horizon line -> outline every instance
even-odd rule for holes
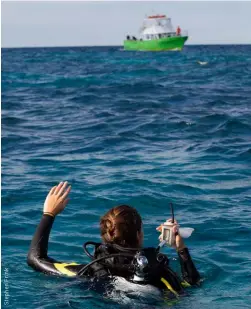
[[[123,48],[123,45],[62,45],[52,46],[48,45],[42,46],[12,46],[2,47],[1,45],[1,49],[11,49],[30,48],[64,48],[73,47],[77,48],[84,47],[119,47]],[[191,46],[217,46],[237,45],[251,45],[251,43],[236,43],[232,42],[234,43],[197,43],[184,45],[184,47]]]

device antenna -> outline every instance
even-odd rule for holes
[[[172,202],[170,202],[170,206],[172,219],[172,223],[174,223],[174,211]]]

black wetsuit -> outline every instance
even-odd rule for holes
[[[54,220],[52,216],[44,214],[37,228],[33,238],[31,244],[27,259],[27,264],[37,271],[44,272],[44,273],[59,276],[77,277],[79,271],[83,268],[84,264],[68,263],[60,262],[52,258],[48,257],[47,253],[48,249],[48,242],[50,233]],[[200,276],[194,265],[187,248],[179,251],[178,253],[182,274],[182,280],[172,271],[166,262],[156,264],[156,251],[152,248],[143,249],[149,261],[150,265],[153,265],[152,275],[149,280],[149,283],[160,288],[166,288],[173,292],[173,293],[182,294],[183,287],[191,285],[197,285],[200,279]],[[84,275],[88,277],[101,277],[105,275],[117,275],[125,278],[130,279],[132,275],[130,271],[125,268],[118,267],[119,265],[129,263],[130,259],[119,260],[115,258],[110,260],[111,268],[105,266],[101,263],[95,263]],[[94,256],[97,258],[114,253],[105,245],[101,245],[96,248]],[[114,264],[115,260],[118,262]]]

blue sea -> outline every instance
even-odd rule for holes
[[[19,309],[44,308],[143,308],[216,309],[251,308],[251,46],[230,46],[186,46],[182,52],[127,52],[118,47],[84,47],[8,49],[2,49],[2,306]],[[69,206],[55,219],[49,243],[49,256],[62,261],[85,263],[89,261],[82,249],[82,244],[88,240],[99,241],[99,218],[111,207],[125,203],[136,207],[142,216],[144,224],[145,246],[158,246],[158,235],[155,228],[170,216],[169,203],[173,201],[176,218],[181,226],[195,228],[194,233],[185,242],[203,279],[202,287],[188,289],[188,294],[174,303],[169,303],[149,286],[144,290],[121,281],[107,294],[96,292],[77,280],[51,277],[34,271],[26,265],[26,257],[33,233],[41,217],[44,200],[50,188],[59,182],[68,180],[72,185]],[[177,256],[173,249],[165,248],[175,270],[179,271]],[[202,66],[197,61],[203,61],[208,63]]]

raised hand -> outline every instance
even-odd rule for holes
[[[175,219],[173,224],[172,230],[175,236],[175,242],[173,247],[178,251],[184,249],[186,247],[182,237],[179,234],[178,223]],[[167,221],[156,228],[156,229],[158,232],[162,232],[162,225],[167,224],[172,224],[172,219],[168,219]],[[160,240],[160,237],[159,238]]]
[[[45,213],[55,216],[61,212],[63,211],[63,210],[66,206],[69,200],[68,198],[69,192],[70,194],[71,186],[66,182],[60,182],[58,185],[53,187],[48,194],[45,201],[43,211]]]

